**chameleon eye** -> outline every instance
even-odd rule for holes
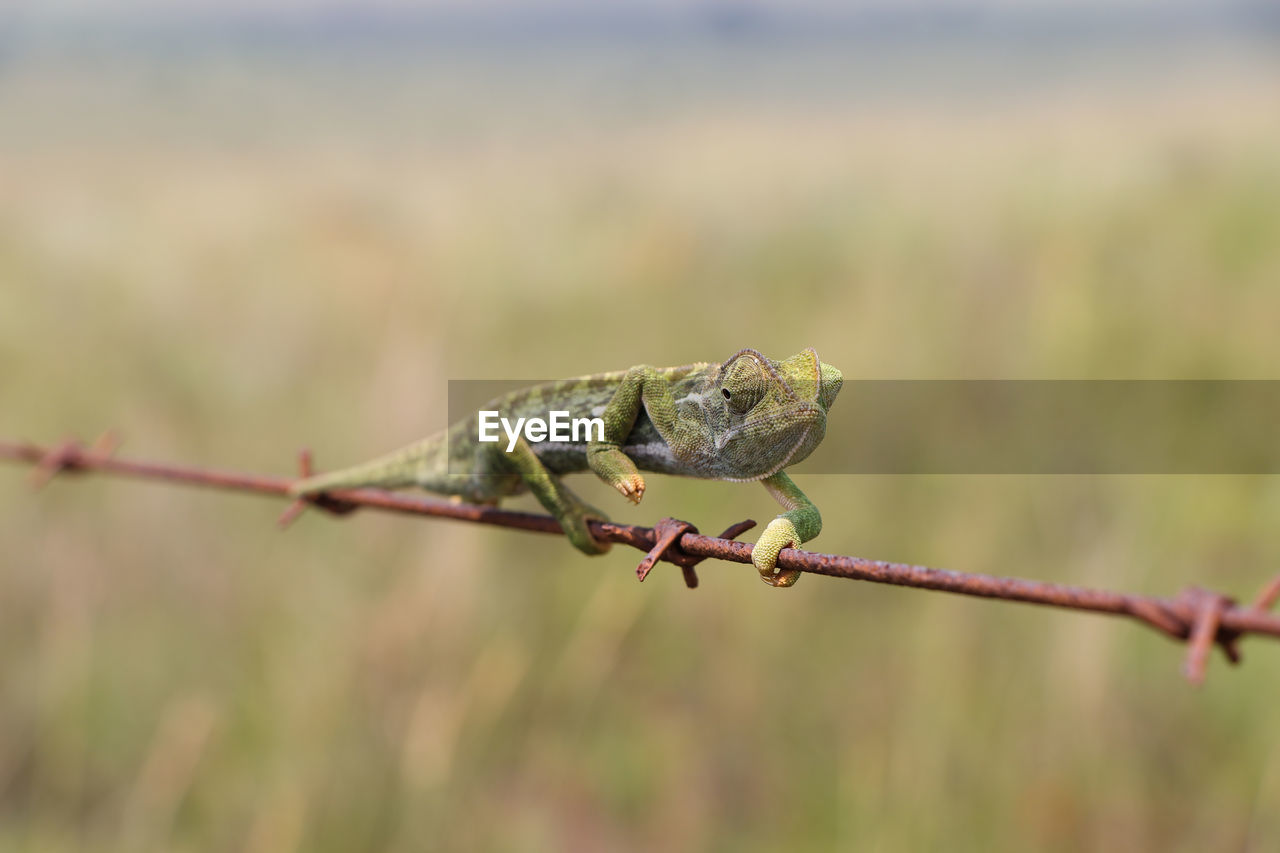
[[[728,409],[739,414],[745,414],[758,404],[765,395],[768,382],[768,377],[763,367],[754,358],[740,357],[727,366],[720,383],[720,391]]]

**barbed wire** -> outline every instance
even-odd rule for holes
[[[778,567],[815,574],[1132,618],[1189,646],[1183,672],[1194,685],[1203,682],[1211,649],[1216,643],[1232,663],[1240,662],[1239,639],[1248,634],[1280,638],[1280,618],[1268,612],[1280,596],[1280,575],[1267,584],[1249,606],[1241,607],[1229,596],[1192,586],[1173,597],[1145,596],[1092,588],[957,571],[785,548],[778,556]],[[72,438],[52,447],[0,440],[0,459],[32,465],[31,483],[37,489],[62,472],[95,472],[285,497],[292,483],[313,473],[310,452],[299,453],[299,478],[236,472],[120,458],[113,455],[118,443],[109,433],[89,447]],[[732,540],[756,524],[749,520],[733,525],[717,537],[702,535],[689,523],[665,517],[653,527],[591,521],[592,534],[601,540],[628,545],[647,552],[636,572],[641,581],[660,560],[678,565],[689,588],[699,583],[693,566],[707,559],[750,564],[752,545]],[[294,499],[278,521],[282,527],[292,523],[306,508],[315,507],[341,516],[361,508],[474,522],[533,532],[563,534],[557,521],[549,516],[370,489],[353,489]]]

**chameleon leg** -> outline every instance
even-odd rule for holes
[[[801,573],[795,570],[778,570],[776,564],[779,552],[786,547],[798,547],[804,542],[815,538],[821,530],[821,517],[818,509],[797,486],[785,472],[778,472],[762,481],[765,487],[787,511],[770,522],[753,548],[752,559],[763,581],[771,586],[788,587],[794,584]]]
[[[576,548],[590,555],[600,554],[608,551],[612,543],[599,541],[592,537],[587,523],[588,519],[607,521],[607,516],[583,501],[563,484],[560,479],[545,467],[526,441],[522,437],[510,454],[502,453],[508,463],[513,466],[543,507],[557,519],[570,541]]]
[[[620,448],[633,428],[642,406],[646,409],[653,424],[672,450],[678,453],[683,440],[682,423],[677,417],[677,408],[668,379],[657,369],[647,366],[636,366],[628,370],[601,416],[604,423],[603,441],[589,441],[587,452],[588,466],[601,478],[634,503],[639,503],[645,491],[645,482],[631,459]]]

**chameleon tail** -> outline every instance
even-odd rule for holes
[[[445,443],[440,436],[434,436],[360,465],[304,479],[292,485],[289,491],[295,497],[339,489],[349,489],[370,487],[391,489],[414,485],[420,482],[424,473],[435,469],[440,458],[446,451]]]

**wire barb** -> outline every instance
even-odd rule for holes
[[[277,526],[282,529],[288,528],[310,505],[308,500],[303,497],[297,497],[286,507],[277,520]],[[313,461],[311,451],[307,448],[302,448],[298,453],[299,479],[305,479],[311,476],[313,472]]]
[[[1192,683],[1202,683],[1211,647],[1217,643],[1233,663],[1239,661],[1238,640],[1250,633],[1280,639],[1280,618],[1267,612],[1280,596],[1280,577],[1267,584],[1250,607],[1239,607],[1231,598],[1193,587],[1172,598],[1136,595],[1101,589],[1045,583],[1018,578],[952,571],[786,548],[778,555],[778,567],[809,573],[1132,618],[1190,646],[1183,672]],[[296,478],[215,470],[114,457],[116,439],[110,432],[88,449],[73,439],[51,448],[0,440],[0,458],[35,467],[40,485],[61,471],[89,472],[160,480],[287,498]],[[339,515],[366,508],[406,514],[451,519],[540,533],[564,534],[556,520],[549,516],[414,496],[373,489],[354,489],[311,495],[290,504],[280,521],[290,523],[306,507],[315,506]],[[752,545],[732,540],[755,524],[741,521],[717,537],[703,536],[687,523],[665,518],[656,528],[591,520],[591,534],[598,539],[628,545],[648,553],[641,565],[644,574],[660,560],[680,565],[690,587],[698,582],[692,566],[707,559],[750,564]],[[300,470],[304,477],[311,471],[311,455],[305,451],[299,457]]]
[[[39,490],[49,483],[53,478],[64,472],[82,470],[85,458],[106,458],[111,456],[119,445],[118,437],[109,429],[101,435],[86,452],[78,439],[68,438],[58,445],[42,453],[29,477],[29,485],[34,490]]]
[[[1221,635],[1219,631],[1223,612],[1234,604],[1229,598],[1194,586],[1184,591],[1182,596],[1192,608],[1195,616],[1189,631],[1188,651],[1184,667],[1184,675],[1193,685],[1200,686],[1204,681],[1209,654],[1215,641],[1220,643],[1233,663],[1238,662],[1240,656],[1234,649],[1234,637]]]
[[[335,515],[347,515],[358,509],[356,505],[333,498],[329,493],[322,492],[314,494],[296,497],[281,514],[277,520],[277,526],[282,529],[286,529],[310,507],[316,507]],[[307,448],[302,448],[298,453],[299,481],[308,478],[314,474],[312,452]]]
[[[698,530],[691,523],[667,517],[660,520],[653,528],[656,539],[655,543],[636,569],[637,578],[643,582],[654,565],[660,560],[664,559],[681,567],[686,586],[691,589],[696,588],[699,582],[694,567],[707,557],[690,555],[681,548],[679,542],[686,533],[698,536]],[[718,538],[722,540],[732,540],[757,524],[754,520],[747,519],[729,526]]]
[[[1252,605],[1252,609],[1262,612],[1269,611],[1280,597],[1280,575],[1277,575],[1273,580],[1262,589]]]
[[[653,529],[658,538],[654,545],[642,560],[636,570],[637,577],[642,583],[654,565],[664,557],[680,565],[680,554],[676,542],[686,532],[697,534],[698,530],[692,524],[669,517],[664,517],[655,524]],[[691,563],[681,565],[688,588],[696,588],[698,580]]]

